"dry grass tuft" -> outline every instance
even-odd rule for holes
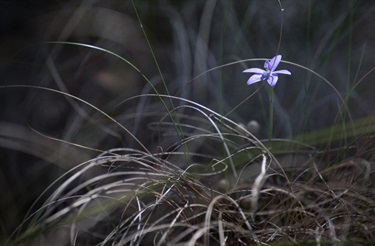
[[[305,163],[298,168],[282,168],[283,164],[260,143],[248,133],[251,144],[243,146],[239,149],[235,142],[247,138],[236,132],[235,127],[230,127],[230,122],[223,118],[220,125],[215,125],[214,129],[221,129],[218,133],[190,135],[172,151],[153,154],[131,149],[113,149],[81,165],[62,176],[58,186],[51,185],[52,194],[43,205],[29,216],[14,235],[11,242],[17,244],[50,244],[58,239],[65,241],[69,238],[71,245],[243,245],[296,244],[302,242],[313,245],[337,245],[348,242],[359,244],[372,242],[375,235],[374,219],[375,201],[374,164],[358,157],[354,157],[331,165],[318,160],[318,155],[310,154]],[[226,142],[229,154],[202,154],[197,151],[187,158],[186,152],[180,151],[186,145],[191,147],[198,142],[203,146],[208,143],[213,144],[221,143]],[[107,172],[88,178],[84,174],[98,168],[105,168]],[[229,172],[231,163],[237,170],[236,174]]]

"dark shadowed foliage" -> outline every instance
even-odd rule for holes
[[[375,139],[374,97],[375,63],[374,2],[365,0],[322,1],[268,0],[196,0],[54,1],[0,1],[0,242],[12,245],[307,245],[374,245],[375,185],[374,181]],[[288,69],[292,76],[280,76],[274,89],[272,142],[267,139],[270,124],[268,84],[261,82],[247,86],[246,82],[251,75],[241,72],[248,68],[263,68],[264,61],[278,54],[282,55],[280,69]]]

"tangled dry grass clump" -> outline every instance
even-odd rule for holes
[[[53,242],[59,241],[73,245],[286,245],[293,244],[314,245],[371,244],[375,235],[374,218],[375,201],[374,164],[356,155],[342,160],[328,160],[325,155],[329,152],[321,152],[313,149],[290,152],[278,151],[275,145],[273,153],[258,139],[239,125],[213,112],[207,112],[207,117],[192,117],[190,122],[181,123],[186,129],[183,141],[172,144],[169,150],[155,153],[122,148],[109,150],[69,171],[47,189],[49,196],[40,208],[34,208],[9,242],[26,245],[49,245]],[[174,135],[170,121],[151,124],[154,130],[159,129],[166,136]],[[200,122],[200,126],[192,125],[193,121]]]

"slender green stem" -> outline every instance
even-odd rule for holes
[[[270,144],[271,142],[273,130],[273,109],[274,93],[274,89],[273,87],[269,87],[269,108],[270,106],[269,115],[269,123],[268,136],[268,140]]]

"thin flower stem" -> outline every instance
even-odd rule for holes
[[[269,116],[269,122],[268,137],[268,141],[270,145],[272,137],[273,129],[273,109],[274,93],[274,89],[273,87],[269,87],[269,103],[270,107]]]

